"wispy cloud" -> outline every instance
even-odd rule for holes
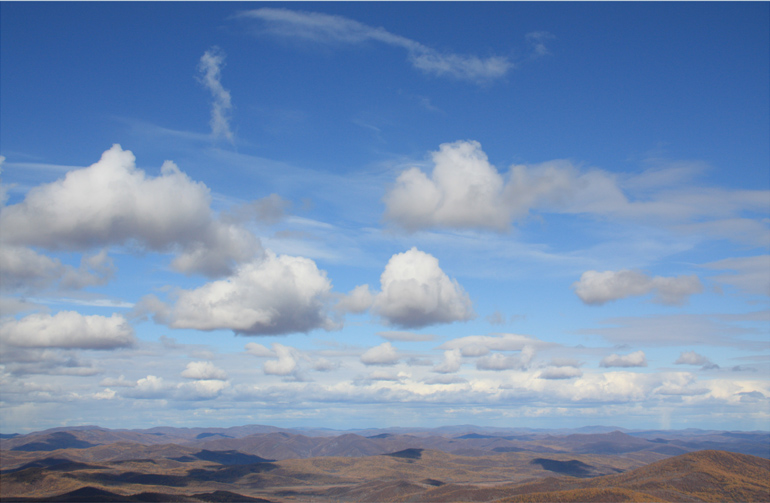
[[[486,82],[503,77],[515,66],[508,58],[503,56],[494,56],[483,58],[473,55],[463,55],[451,53],[442,53],[418,42],[389,32],[381,27],[372,27],[348,18],[320,13],[271,8],[262,8],[241,13],[236,17],[254,19],[261,21],[267,33],[278,36],[305,39],[316,43],[335,44],[359,44],[372,41],[407,50],[410,64],[426,73],[438,76],[447,76],[462,80],[477,82]]]
[[[233,140],[233,134],[230,128],[230,113],[232,109],[230,92],[224,88],[221,82],[221,70],[224,65],[225,53],[217,47],[211,47],[201,58],[198,67],[200,81],[211,93],[213,98],[210,123],[214,137],[223,137],[232,142]]]

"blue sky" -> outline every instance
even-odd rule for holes
[[[770,35],[768,3],[224,3],[1,3],[0,154],[3,158],[0,221],[0,380],[0,429],[5,432],[82,424],[122,427],[264,424],[342,428],[473,423],[494,426],[557,427],[603,424],[635,428],[770,428],[770,93]]]

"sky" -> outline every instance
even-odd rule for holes
[[[0,15],[0,431],[7,433],[92,424],[110,428],[262,424],[340,429],[455,425],[554,428],[606,425],[637,429],[770,429],[770,8],[768,2],[492,3],[1,2]]]

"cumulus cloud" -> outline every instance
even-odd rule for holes
[[[394,188],[387,193],[384,199],[386,206],[385,217],[409,230],[433,227],[482,227],[500,230],[508,227],[510,216],[500,209],[506,207],[503,193],[504,179],[489,162],[479,143],[474,141],[441,144],[439,152],[432,152],[434,168],[430,178],[417,168],[412,168],[399,175]]]
[[[708,370],[721,368],[706,357],[697,353],[694,351],[688,351],[686,352],[682,352],[679,357],[675,362],[675,364],[698,365],[702,366],[702,370]]]
[[[149,375],[144,378],[138,379],[135,386],[123,393],[131,398],[148,399],[160,399],[168,397],[171,386],[166,383],[162,377],[151,375]]]
[[[519,355],[505,355],[501,353],[495,353],[479,358],[476,363],[477,370],[488,370],[499,371],[516,369],[521,370],[526,369],[534,357],[535,351],[533,347],[529,346],[525,346]]]
[[[433,164],[432,172],[428,175],[415,166],[399,174],[394,186],[384,197],[386,207],[385,218],[409,231],[431,228],[487,229],[505,232],[515,219],[525,217],[533,210],[544,212],[594,215],[616,219],[633,220],[658,224],[684,233],[702,233],[743,242],[767,244],[768,221],[753,218],[751,213],[764,216],[770,200],[770,190],[744,191],[685,186],[647,186],[642,198],[631,200],[627,189],[633,189],[636,181],[645,176],[622,176],[598,169],[582,169],[565,160],[555,160],[533,165],[512,165],[504,175],[498,172],[476,141],[458,141],[440,145],[439,152],[432,152]],[[659,173],[646,178],[662,178]]]
[[[462,360],[462,355],[460,349],[452,349],[444,352],[444,357],[442,363],[433,368],[434,372],[447,374],[457,372],[461,368]]]
[[[602,359],[600,363],[601,367],[647,367],[647,361],[645,353],[641,350],[625,355],[612,354]]]
[[[272,357],[276,355],[269,349],[263,345],[258,343],[249,343],[245,345],[245,348],[248,353],[258,357]]]
[[[360,356],[360,361],[366,365],[393,365],[397,363],[400,358],[400,356],[397,351],[389,341],[369,349]]]
[[[172,265],[181,272],[215,276],[229,273],[235,264],[251,259],[262,251],[258,240],[243,228],[216,220],[210,211],[210,191],[204,184],[193,181],[170,161],[164,163],[159,177],[151,177],[135,166],[135,156],[115,144],[93,166],[68,172],[63,179],[31,189],[22,202],[2,208],[0,213],[1,241],[9,246],[35,246],[53,250],[83,251],[90,248],[114,245],[128,245],[145,250],[179,253]]]
[[[537,378],[549,380],[557,380],[570,379],[582,376],[582,371],[577,368],[566,366],[568,367],[550,367],[540,372]]]
[[[188,363],[185,370],[181,374],[182,377],[190,379],[205,380],[218,380],[223,381],[228,379],[227,373],[223,370],[218,368],[210,361],[197,361]]]
[[[229,120],[229,116],[232,108],[230,92],[224,88],[221,82],[221,70],[224,65],[225,53],[217,47],[213,47],[205,52],[199,61],[198,70],[200,74],[199,80],[210,92],[213,98],[210,124],[212,131],[214,137],[224,137],[230,141],[233,141],[233,135],[230,129]]]
[[[82,257],[80,267],[76,268],[61,263],[61,261],[38,253],[29,247],[0,244],[0,286],[3,290],[27,292],[45,289],[57,285],[64,289],[79,289],[91,286],[106,284],[111,278],[115,269],[112,261],[105,250],[93,255]]]
[[[144,298],[143,307],[155,313],[157,321],[165,323],[174,328],[188,328],[207,331],[227,328],[241,335],[275,335],[310,331],[318,328],[331,329],[336,327],[326,314],[326,305],[331,288],[331,284],[324,271],[320,271],[312,260],[306,258],[276,255],[267,249],[264,259],[243,264],[230,278],[210,282],[196,289],[177,291],[177,301],[171,308],[153,297]]]
[[[467,294],[457,281],[450,279],[439,266],[439,261],[431,255],[413,248],[406,252],[393,255],[386,266],[381,276],[381,291],[374,300],[373,310],[389,324],[405,328],[418,328],[437,323],[448,323],[472,319],[475,315],[471,302]]]
[[[382,28],[375,28],[344,17],[318,13],[272,8],[261,8],[240,13],[240,17],[260,20],[267,32],[273,35],[307,40],[315,43],[338,44],[359,44],[372,41],[381,43],[406,50],[411,64],[425,73],[478,82],[488,81],[505,76],[514,65],[508,58],[499,56],[480,58],[476,56],[447,53],[441,53],[418,42],[391,33]]]
[[[626,270],[601,272],[592,270],[583,273],[579,281],[573,283],[573,288],[578,296],[585,304],[596,305],[633,296],[644,295],[655,291],[655,302],[668,305],[682,305],[693,294],[702,293],[703,286],[697,276],[693,275],[688,276],[666,277],[657,276],[651,277],[637,271]]]
[[[62,348],[99,349],[104,350],[130,346],[135,343],[134,330],[124,317],[117,314],[107,317],[95,315],[85,316],[73,311],[62,311],[54,315],[40,313],[29,315],[18,320],[8,319],[0,323],[0,339],[6,344],[17,347],[38,348]]]
[[[374,301],[374,296],[370,290],[368,285],[364,284],[356,287],[346,295],[339,300],[335,307],[338,311],[358,314],[367,311],[371,306]]]
[[[269,360],[264,363],[263,368],[265,374],[272,375],[286,376],[294,374],[298,370],[297,353],[295,349],[278,343],[273,343],[272,348],[277,357],[277,360]]]
[[[480,336],[469,336],[453,339],[439,346],[439,349],[450,350],[459,349],[462,355],[468,357],[475,357],[487,355],[490,351],[521,351],[526,347],[536,348],[547,345],[546,343],[525,335],[513,334],[498,334],[500,335]]]

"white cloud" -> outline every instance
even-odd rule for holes
[[[702,366],[704,370],[714,369],[718,369],[720,367],[718,365],[713,363],[710,359],[693,351],[688,351],[686,352],[682,352],[678,358],[674,363],[677,364],[698,365]]]
[[[5,244],[19,246],[37,246],[52,250],[82,250],[113,245],[126,245],[155,251],[180,253],[172,265],[178,270],[187,273],[197,272],[212,276],[229,273],[235,263],[249,260],[260,253],[261,248],[257,239],[243,228],[216,220],[211,213],[209,189],[203,184],[193,181],[170,161],[164,162],[159,177],[148,177],[144,171],[136,168],[134,155],[115,144],[93,166],[68,172],[63,179],[31,189],[22,202],[3,208],[0,214],[1,239]]]
[[[366,365],[393,365],[397,363],[400,358],[400,356],[397,351],[389,341],[369,349],[360,356],[360,361]]]
[[[229,115],[232,108],[230,92],[223,87],[221,83],[221,70],[224,65],[225,54],[217,47],[211,47],[201,58],[198,66],[198,70],[201,75],[200,80],[203,84],[210,92],[213,99],[210,124],[213,136],[216,137],[222,136],[231,141],[233,140],[233,135],[230,129],[229,121],[230,119]]]
[[[462,355],[460,349],[453,349],[444,351],[444,358],[442,363],[433,368],[434,372],[442,373],[446,374],[450,373],[454,373],[460,370],[462,362]]]
[[[717,270],[729,270],[734,272],[719,275],[711,278],[720,283],[730,285],[746,293],[764,295],[770,295],[770,255],[760,255],[751,257],[730,258],[705,264],[704,267]]]
[[[7,245],[0,244],[0,287],[4,290],[12,290],[25,292],[45,289],[52,286],[58,282],[59,288],[70,289],[80,289],[86,287],[106,284],[111,278],[114,272],[114,267],[112,261],[107,255],[106,249],[94,255],[82,257],[79,269],[63,264],[59,260],[40,254],[28,247]]]
[[[584,303],[592,305],[601,305],[608,302],[633,296],[644,295],[655,291],[655,301],[662,304],[671,305],[681,305],[693,294],[702,293],[703,286],[697,276],[693,275],[688,276],[666,277],[657,276],[651,277],[637,271],[626,270],[601,272],[592,270],[583,273],[579,281],[573,283],[573,288],[578,296]]]
[[[211,379],[205,379],[179,384],[173,391],[171,397],[182,400],[207,400],[215,398],[221,394],[223,390],[229,387],[229,382]]]
[[[489,370],[498,371],[516,369],[522,370],[527,368],[534,356],[535,352],[534,348],[530,346],[525,346],[519,355],[505,355],[501,353],[495,353],[479,358],[476,363],[477,370]]]
[[[107,317],[95,315],[85,316],[73,311],[62,311],[53,316],[46,314],[31,314],[19,320],[7,319],[0,326],[0,340],[11,346],[34,348],[53,348],[110,349],[131,346],[135,341],[133,329],[123,316],[117,314]]]
[[[338,311],[353,313],[362,313],[368,310],[374,301],[374,296],[370,290],[368,285],[364,284],[356,287],[346,295],[342,297],[335,307]]]
[[[258,343],[252,343],[245,344],[245,348],[248,353],[258,357],[272,357],[276,355],[273,352],[263,345]]]
[[[297,353],[295,349],[278,343],[273,343],[272,346],[273,352],[277,355],[278,359],[276,360],[268,360],[263,364],[264,374],[273,375],[285,376],[294,374],[298,370]]]
[[[601,367],[647,367],[647,361],[645,353],[641,350],[625,355],[612,354],[602,359],[600,363]]]
[[[632,220],[670,228],[680,233],[701,234],[713,238],[726,238],[757,245],[770,243],[767,219],[762,219],[770,202],[770,190],[730,190],[687,186],[659,186],[662,179],[673,184],[682,178],[675,175],[661,174],[662,169],[656,169],[649,175],[624,176],[597,169],[579,169],[569,161],[555,160],[533,165],[513,165],[505,175],[501,174],[489,162],[477,141],[459,141],[440,145],[439,151],[432,154],[434,166],[429,176],[416,167],[403,171],[384,198],[386,206],[385,217],[406,230],[413,231],[434,227],[481,229],[506,231],[514,219],[525,217],[534,209],[543,212],[594,215],[613,219]],[[642,196],[633,201],[622,188],[635,189],[635,179],[645,184]]]
[[[432,152],[434,167],[430,178],[417,168],[406,170],[397,178],[395,187],[387,193],[384,199],[386,206],[385,217],[411,231],[431,227],[479,227],[504,230],[510,222],[510,215],[505,211],[506,205],[503,193],[504,182],[502,177],[489,162],[479,143],[474,141],[441,144],[439,152]]]
[[[136,385],[124,393],[128,396],[133,398],[148,399],[156,399],[165,398],[169,395],[170,386],[166,384],[162,377],[158,377],[153,375],[149,375],[136,381]]]
[[[572,367],[550,367],[540,372],[537,378],[551,380],[559,380],[576,378],[582,376],[582,372],[580,369]]]
[[[393,255],[386,266],[381,276],[381,291],[376,297],[372,309],[389,324],[407,328],[417,328],[438,323],[449,323],[457,321],[466,321],[475,317],[469,297],[457,281],[451,279],[440,269],[438,260],[431,255],[413,248],[406,252]]]
[[[402,374],[387,370],[381,369],[372,371],[368,376],[368,379],[374,381],[387,381],[396,382],[401,380],[405,376]]]
[[[219,380],[223,381],[228,379],[227,373],[223,370],[218,368],[210,361],[197,361],[188,363],[185,370],[181,374],[182,377],[190,379],[205,380]]]
[[[331,329],[336,328],[326,314],[326,304],[332,286],[324,271],[320,271],[312,260],[300,257],[278,256],[268,250],[262,260],[247,263],[239,267],[233,276],[225,279],[211,282],[193,290],[179,290],[175,304],[171,308],[150,297],[145,299],[145,306],[154,311],[158,320],[174,328],[190,328],[200,330],[230,329],[239,334],[250,335],[275,335],[299,332],[307,332],[318,328]]]
[[[405,49],[413,66],[429,74],[479,82],[487,81],[505,76],[514,65],[505,57],[494,56],[483,59],[473,55],[443,54],[418,42],[390,33],[382,28],[375,28],[344,17],[318,13],[271,8],[262,8],[241,13],[240,17],[262,20],[268,33],[280,36],[305,39],[315,43],[338,44],[361,44],[370,40]]]
[[[516,334],[498,334],[500,335],[482,336],[469,336],[453,339],[439,346],[439,349],[449,350],[460,349],[462,356],[471,357],[483,356],[487,354],[491,351],[521,351],[526,347],[542,347],[548,344],[528,336]]]

